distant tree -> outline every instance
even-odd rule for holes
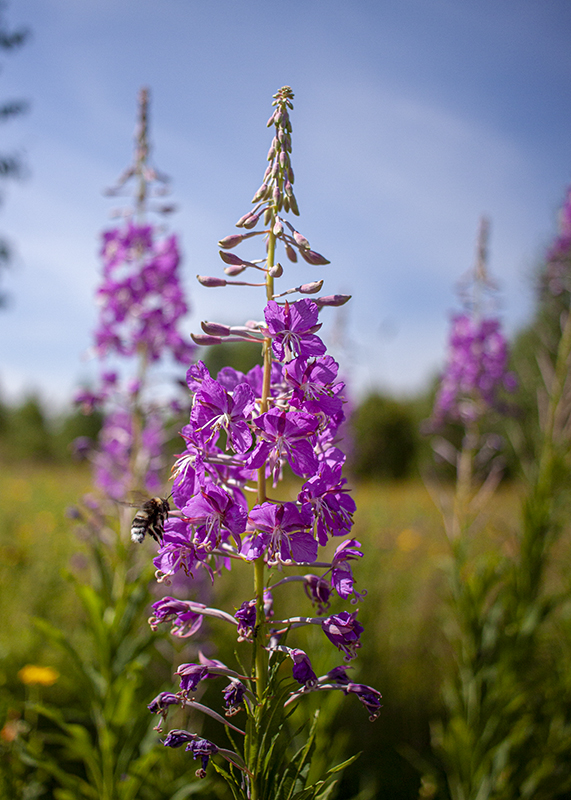
[[[5,4],[0,2],[0,51],[10,53],[21,47],[31,34],[27,28],[21,28],[10,31],[3,17]],[[0,181],[22,177],[23,165],[20,156],[16,153],[0,153]],[[24,100],[17,100],[11,99],[0,104],[0,123],[5,122],[25,112],[28,108],[28,102]],[[8,266],[11,254],[9,246],[5,239],[0,237],[0,272]],[[6,304],[6,295],[0,291],[0,308]],[[0,202],[4,199],[0,191]]]
[[[351,419],[354,447],[352,462],[352,470],[358,477],[390,480],[407,478],[415,466],[419,445],[418,421],[411,405],[375,393],[366,398],[356,410]]]

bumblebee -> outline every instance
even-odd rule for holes
[[[162,540],[164,529],[164,523],[168,516],[170,509],[168,499],[158,497],[154,497],[145,501],[140,509],[133,518],[131,526],[131,541],[141,544],[146,534],[149,534],[156,542],[160,544]]]

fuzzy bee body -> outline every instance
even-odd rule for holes
[[[164,528],[164,523],[168,516],[170,508],[168,500],[160,497],[154,497],[145,501],[142,506],[133,519],[131,526],[131,538],[133,542],[141,543],[147,533],[156,541],[161,544]]]

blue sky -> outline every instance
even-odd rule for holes
[[[94,367],[84,360],[95,318],[93,294],[98,278],[98,238],[113,203],[101,195],[131,159],[137,93],[142,84],[151,87],[153,162],[171,176],[179,210],[170,223],[181,237],[185,257],[184,272],[193,311],[184,328],[197,331],[201,318],[236,323],[261,315],[261,298],[244,290],[207,290],[195,283],[195,274],[222,274],[216,243],[246,210],[262,176],[271,134],[265,127],[273,93],[286,83],[295,91],[293,154],[301,232],[332,261],[329,267],[292,269],[290,285],[324,276],[326,293],[351,292],[354,298],[337,324],[346,342],[339,356],[359,393],[376,387],[400,393],[418,390],[441,366],[449,316],[457,306],[453,284],[472,265],[479,217],[483,212],[491,218],[490,269],[502,288],[502,317],[510,334],[526,323],[532,308],[532,272],[555,229],[556,212],[571,176],[571,5],[565,0],[398,0],[281,0],[160,0],[18,0],[5,10],[9,26],[30,26],[32,38],[19,52],[1,59],[0,98],[28,98],[31,113],[0,128],[0,149],[24,151],[30,174],[24,183],[7,187],[0,229],[12,242],[18,256],[2,284],[12,302],[0,315],[0,393],[11,398],[35,388],[52,403],[63,402]],[[324,330],[331,340],[335,312],[330,312]]]

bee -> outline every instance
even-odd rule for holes
[[[170,506],[167,498],[153,497],[145,501],[140,509],[133,518],[131,526],[131,541],[141,544],[147,532],[159,545],[162,540],[164,529],[164,523],[168,516],[170,510]]]

